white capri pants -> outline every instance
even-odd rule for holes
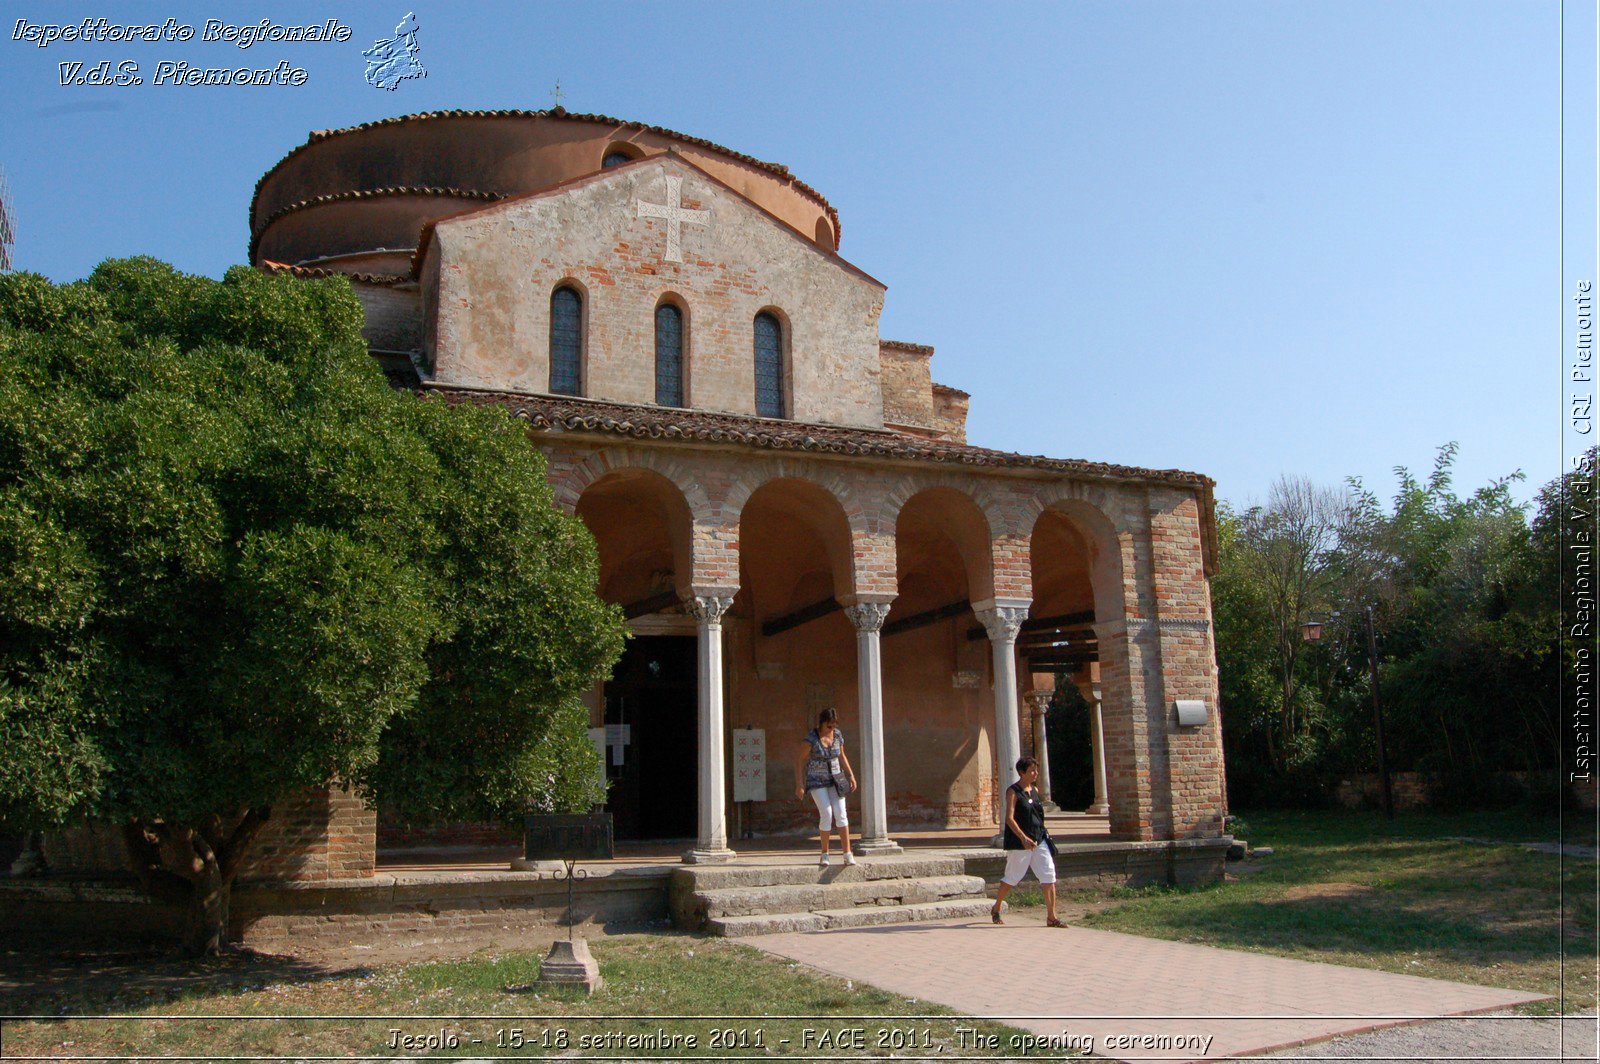
[[[832,786],[812,788],[809,793],[819,810],[819,832],[829,832],[836,827],[842,830],[848,828],[848,821],[844,797]]]
[[[1056,883],[1056,872],[1050,849],[1041,843],[1030,850],[1008,850],[1005,870],[1002,881],[1012,887],[1018,886],[1031,867],[1040,884],[1049,885]]]

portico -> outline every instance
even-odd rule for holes
[[[837,708],[861,788],[848,802],[859,853],[895,853],[895,829],[998,826],[998,802],[1025,744],[1040,750],[1044,724],[1035,672],[1062,671],[1093,696],[1095,749],[1082,759],[1095,775],[1095,811],[1107,814],[1111,838],[1134,840],[1215,836],[1221,829],[1220,741],[1215,716],[1199,730],[1177,728],[1168,692],[1214,682],[1201,559],[1204,530],[1194,489],[1163,474],[1107,476],[1070,462],[1046,471],[999,454],[982,471],[944,469],[945,460],[880,434],[852,434],[857,451],[876,445],[902,452],[892,464],[873,455],[783,454],[766,425],[760,441],[731,438],[727,418],[717,418],[718,447],[637,442],[649,427],[630,411],[625,426],[600,404],[535,397],[491,397],[440,388],[446,401],[503,401],[528,421],[531,439],[548,455],[557,501],[585,518],[600,547],[602,595],[624,607],[643,631],[692,621],[702,674],[698,690],[698,836],[684,859],[700,864],[734,858],[729,819],[728,729],[753,726],[766,732],[769,798],[741,810],[741,823],[761,836],[800,833],[814,825],[811,805],[794,801],[788,761],[821,707]],[[1217,750],[1199,763],[1209,786],[1175,790],[1146,766],[1168,764],[1179,745]],[[1194,560],[1181,567],[1160,565],[1179,546]],[[682,427],[695,414],[661,414]],[[1062,628],[1061,617],[1092,618]]]

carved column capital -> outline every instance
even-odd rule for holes
[[[858,632],[878,632],[882,627],[891,608],[891,604],[883,602],[863,602],[845,607],[844,611]]]
[[[719,623],[721,618],[732,606],[735,596],[732,592],[720,593],[696,594],[684,599],[684,610],[698,622],[704,624],[712,624]]]
[[[1055,693],[1047,690],[1032,690],[1026,692],[1025,696],[1031,707],[1034,715],[1041,717],[1045,715]]]
[[[1028,607],[997,606],[975,611],[977,618],[986,630],[991,641],[1000,642],[1009,642],[1014,641],[1029,612]]]

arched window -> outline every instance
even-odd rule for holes
[[[606,154],[603,159],[602,165],[603,169],[608,169],[631,161],[631,157],[627,153],[620,151],[613,151]]]
[[[583,308],[581,294],[571,286],[563,285],[554,290],[551,299],[550,334],[550,391],[555,394],[582,395],[581,369],[583,344]]]
[[[782,327],[777,316],[763,311],[754,318],[754,334],[756,410],[759,416],[780,418],[785,416],[785,402],[783,372],[783,346]]]
[[[655,311],[656,403],[663,406],[684,407],[684,373],[683,314],[678,306],[663,301]]]

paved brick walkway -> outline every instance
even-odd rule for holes
[[[1539,999],[1541,995],[1330,965],[1082,928],[1047,929],[1040,909],[1008,913],[1006,926],[960,921],[764,936],[745,940],[751,945],[837,975],[954,1008],[969,1015],[997,1018],[1037,1035],[1092,1039],[1095,1054],[1119,1060],[1200,1060],[1259,1052],[1406,1021],[1488,1010]],[[1019,986],[1028,1008],[1041,1016],[1017,1017]]]

